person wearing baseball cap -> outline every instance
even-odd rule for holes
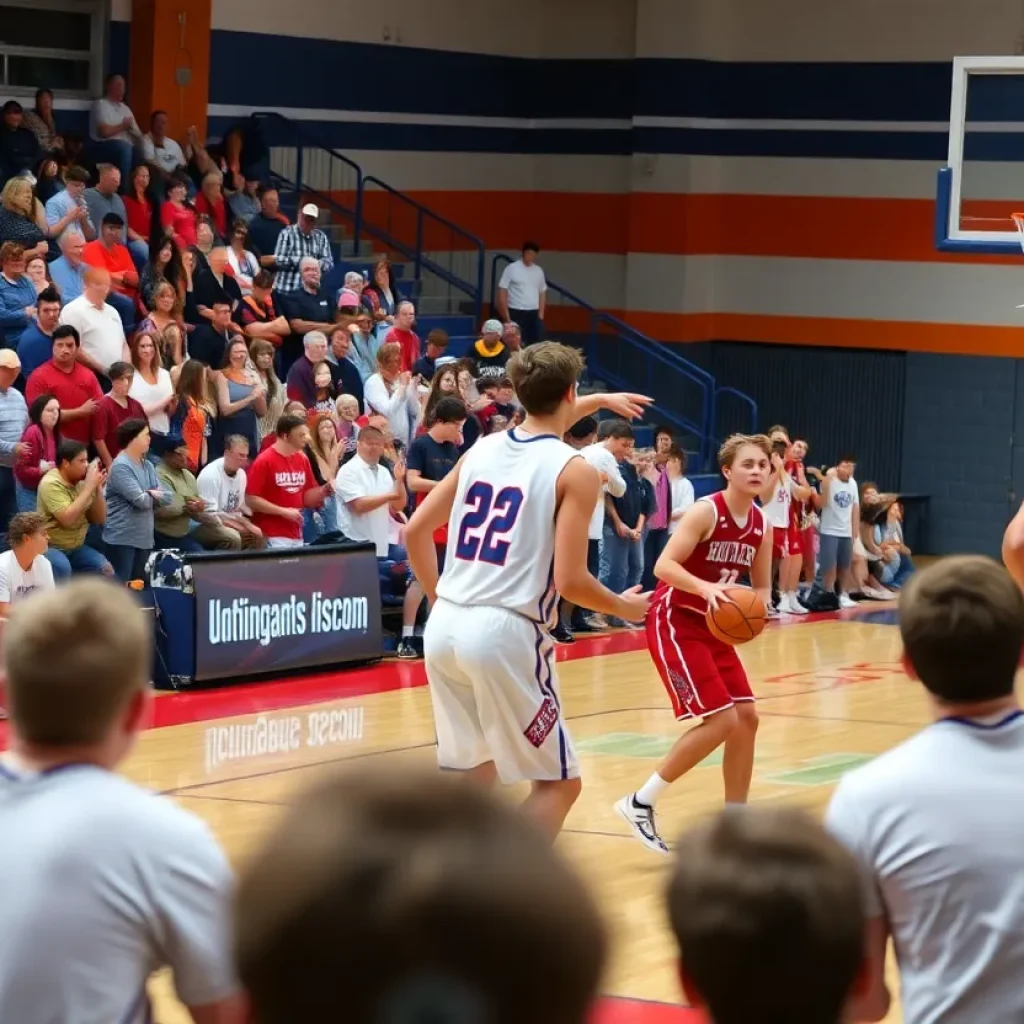
[[[13,386],[20,373],[21,366],[19,358],[13,349],[0,349],[0,517],[0,528],[6,533],[7,523],[16,511],[15,482],[13,466],[26,446],[20,441],[29,421],[27,405],[24,396]]]
[[[475,343],[472,355],[478,366],[478,378],[500,378],[506,375],[505,370],[510,354],[502,340],[503,326],[498,319],[488,319],[483,325],[481,338]]]
[[[327,235],[317,227],[320,210],[314,203],[307,203],[301,207],[296,224],[283,229],[278,237],[274,253],[274,261],[277,271],[274,290],[280,295],[297,292],[302,288],[300,265],[303,258],[314,257],[320,265],[321,279],[325,278],[335,264]]]

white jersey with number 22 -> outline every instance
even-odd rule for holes
[[[455,605],[501,607],[542,624],[550,622],[558,597],[554,585],[554,543],[557,481],[566,464],[579,453],[554,435],[529,435],[516,428],[480,439],[462,460],[458,485],[450,517],[446,564],[436,592],[440,598]]]

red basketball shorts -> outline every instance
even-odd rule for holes
[[[705,717],[727,709],[740,702],[752,702],[754,698],[746,673],[734,647],[719,641],[707,630],[702,614],[675,606],[664,600],[657,600],[651,607],[646,620],[647,647],[671,700],[676,720]]]
[[[796,525],[791,522],[786,528],[778,527],[773,527],[773,560],[777,561],[801,553],[802,549],[802,541],[801,532]]]

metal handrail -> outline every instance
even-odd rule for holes
[[[759,409],[757,404],[751,396],[731,386],[721,386],[716,389],[716,408],[718,398],[726,393],[734,396],[749,406],[751,413],[751,424],[750,429],[752,433],[757,430],[758,417]]]

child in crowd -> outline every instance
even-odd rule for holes
[[[686,478],[686,454],[677,446],[673,445],[670,449],[666,463],[666,471],[669,479],[671,500],[669,520],[669,533],[674,532],[685,511],[694,503],[695,499],[693,484]]]
[[[360,412],[358,400],[353,395],[344,394],[339,396],[336,402],[336,415],[335,420],[338,438],[343,447],[345,453],[354,452],[359,431],[357,420]]]
[[[311,423],[317,416],[326,415],[332,418],[336,415],[334,390],[330,364],[324,360],[315,365],[313,375],[315,390],[314,404],[308,411],[308,416]]]

